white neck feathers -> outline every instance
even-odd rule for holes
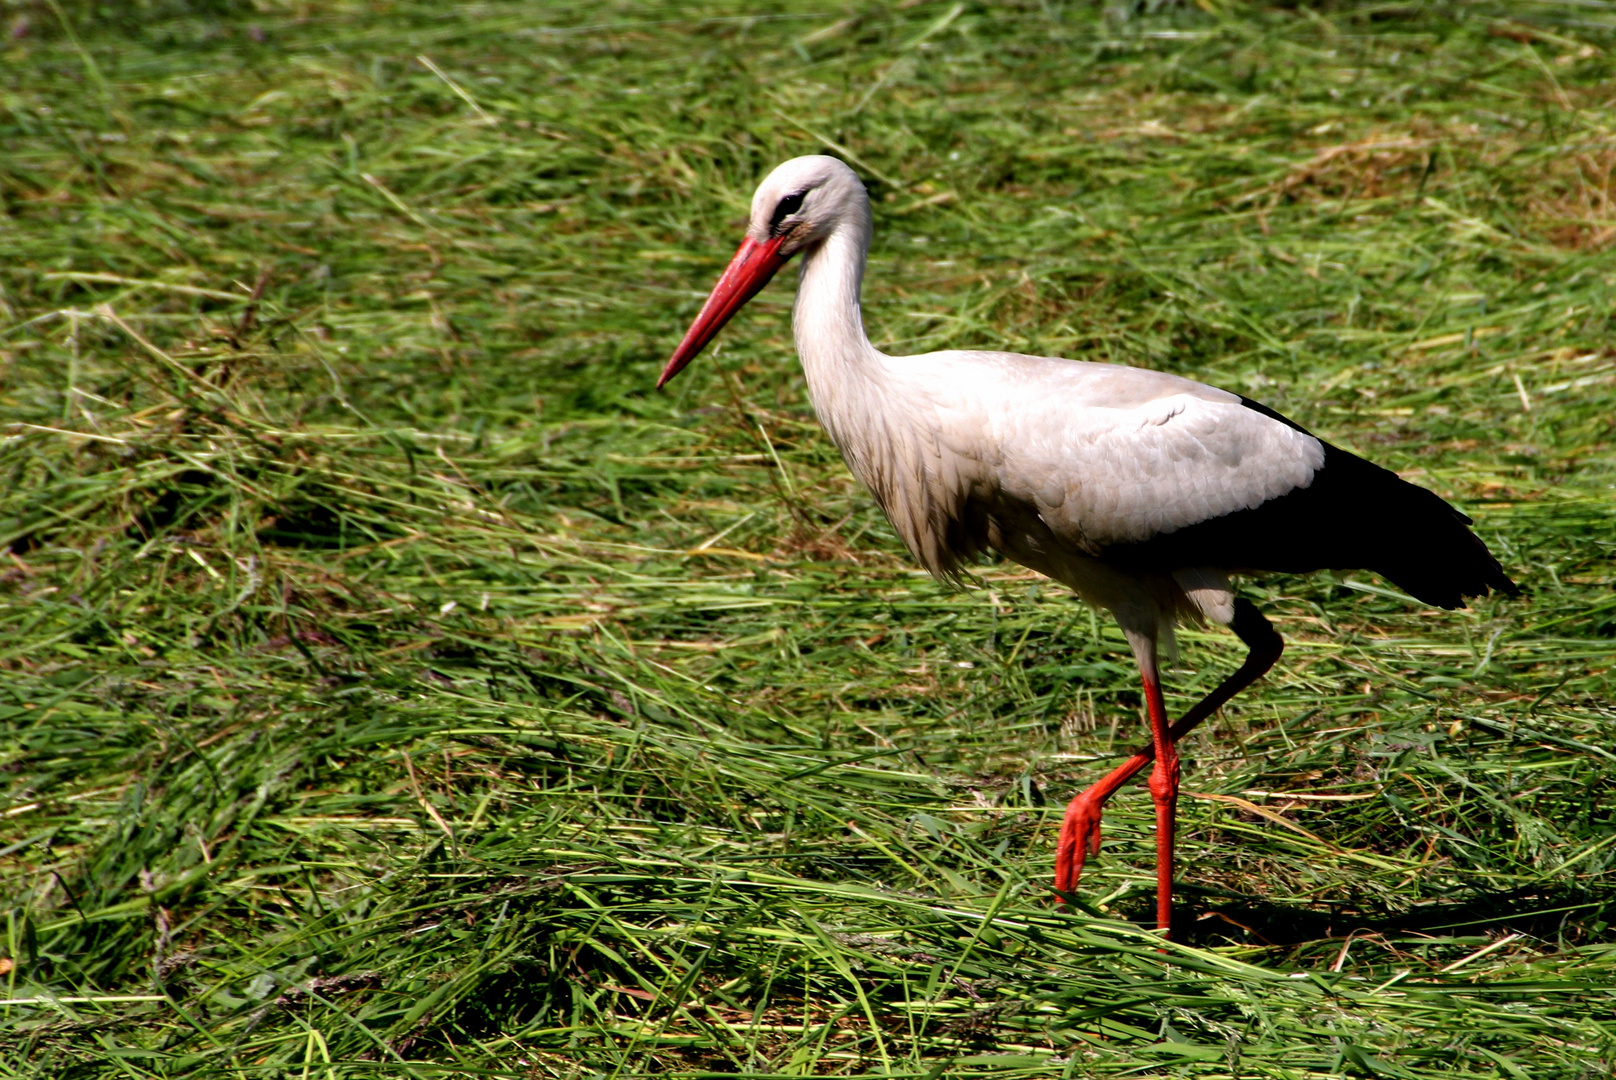
[[[793,316],[794,334],[800,358],[813,379],[813,370],[855,365],[880,356],[868,340],[862,321],[860,295],[871,231],[868,202],[853,208],[828,237],[804,252]]]
[[[795,341],[815,410],[834,440],[845,449],[849,411],[861,412],[880,375],[883,356],[869,341],[862,319],[860,294],[871,230],[868,204],[862,199],[828,237],[804,253],[793,316]]]

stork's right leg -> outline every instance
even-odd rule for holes
[[[1154,742],[1138,750],[1129,760],[1071,801],[1067,809],[1057,847],[1055,889],[1060,893],[1075,892],[1087,854],[1098,854],[1101,840],[1100,824],[1102,807],[1111,795],[1155,758]],[[1168,738],[1175,743],[1234,696],[1269,670],[1282,653],[1283,641],[1257,607],[1244,599],[1235,599],[1231,628],[1248,647],[1248,656],[1242,665],[1171,727]]]

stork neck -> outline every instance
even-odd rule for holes
[[[863,327],[860,296],[870,234],[869,223],[852,218],[804,256],[793,316],[793,328],[798,351],[813,392],[815,385],[834,373],[867,368],[881,355],[870,342]]]

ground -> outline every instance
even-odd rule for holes
[[[1597,1078],[1616,1069],[1613,500],[1616,18],[1605,4],[1113,2],[448,3],[273,0],[8,0],[0,40],[0,726],[0,1075],[21,1077],[790,1075]],[[1460,505],[1524,591],[1453,613],[1427,610],[1364,572],[1243,582],[1289,642],[1275,672],[1188,740],[1180,838],[1181,942],[1162,952],[1153,933],[1151,806],[1142,785],[1119,795],[1073,908],[1051,904],[1052,843],[1063,803],[1144,737],[1131,659],[1110,623],[1016,566],[984,563],[966,591],[920,575],[814,421],[790,345],[785,274],[664,394],[653,381],[737,241],[752,186],[776,161],[810,151],[842,155],[877,199],[866,321],[881,348],[993,347],[1121,362],[1188,375],[1256,398]],[[1192,629],[1167,680],[1176,711],[1238,664],[1232,636]]]

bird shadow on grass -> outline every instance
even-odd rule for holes
[[[1611,889],[1524,889],[1486,892],[1450,901],[1437,901],[1394,913],[1371,913],[1340,906],[1301,907],[1180,883],[1179,890],[1188,901],[1174,922],[1174,939],[1197,946],[1236,944],[1290,947],[1358,935],[1407,936],[1440,938],[1491,936],[1514,933],[1547,940],[1559,940],[1602,922],[1616,898]],[[1137,911],[1128,913],[1142,920],[1150,918],[1149,897],[1142,897]]]

